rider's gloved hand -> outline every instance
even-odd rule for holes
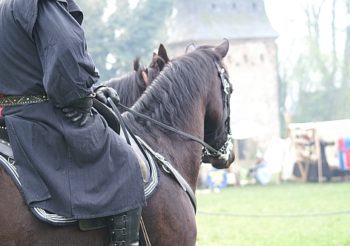
[[[94,91],[96,95],[95,97],[100,101],[105,104],[107,104],[107,98],[111,98],[113,102],[117,105],[119,104],[120,100],[120,98],[116,90],[111,87],[103,86],[98,86]]]
[[[87,96],[89,97],[80,98],[73,101],[69,106],[62,108],[62,110],[66,117],[74,123],[78,123],[80,127],[81,126],[85,125],[88,119],[91,115],[91,109],[93,104],[93,100],[92,96]]]

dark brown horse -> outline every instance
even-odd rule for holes
[[[228,41],[216,47],[199,47],[195,51],[173,60],[153,82],[133,107],[134,110],[205,141],[214,148],[219,149],[227,142],[229,130],[229,111],[225,102],[225,92],[229,91],[223,83],[228,80],[222,61],[228,50]],[[107,231],[103,229],[87,232],[80,231],[76,225],[61,227],[55,227],[41,222],[34,217],[24,203],[21,195],[12,181],[3,170],[0,170],[0,245],[42,246],[47,245],[107,245],[108,239]],[[143,218],[149,239],[152,245],[195,245],[196,237],[195,211],[188,196],[175,180],[166,173],[160,169],[160,181],[158,189],[148,201],[148,205],[143,210]],[[172,133],[130,113],[125,113],[124,118],[134,133],[140,137],[157,152],[163,155],[182,175],[194,191],[195,189],[202,156],[202,147],[198,143]],[[226,168],[234,161],[233,148],[229,148],[225,155],[206,158],[218,168]],[[145,245],[143,233],[141,233],[141,245]]]
[[[137,100],[146,89],[159,74],[163,69],[165,65],[169,62],[169,59],[166,51],[163,45],[161,43],[159,47],[157,53],[153,53],[152,60],[150,64],[147,68],[143,67],[140,63],[140,59],[138,58],[134,60],[133,65],[133,70],[125,75],[121,76],[122,77],[113,78],[103,83],[106,86],[112,87],[117,91],[120,96],[120,103],[130,108]],[[125,110],[121,110],[122,113]]]

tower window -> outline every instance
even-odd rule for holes
[[[255,2],[253,2],[252,5],[253,10],[256,10],[257,8],[257,6]]]
[[[211,6],[212,9],[215,9],[216,8],[216,4],[214,3],[212,3]]]

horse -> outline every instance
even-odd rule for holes
[[[156,152],[162,155],[180,173],[191,189],[195,192],[197,180],[202,159],[202,147],[195,141],[190,140],[179,132],[185,133],[204,141],[213,148],[221,151],[222,146],[232,146],[220,155],[211,155],[207,153],[206,160],[218,168],[228,168],[234,160],[233,146],[229,144],[230,138],[229,120],[230,116],[229,107],[229,101],[225,95],[232,93],[228,81],[228,75],[222,60],[228,52],[229,44],[227,40],[215,47],[209,46],[200,46],[194,51],[174,59],[165,66],[163,70],[132,107],[132,112],[123,112],[123,119],[133,133],[141,139]],[[107,229],[101,229],[85,232],[80,231],[76,224],[63,227],[56,227],[42,222],[35,218],[26,205],[20,193],[13,182],[4,170],[0,169],[0,231],[0,245],[19,245],[24,246],[35,245],[39,246],[46,245],[92,245],[99,246],[108,244],[108,234]],[[159,168],[159,183],[158,187],[143,209],[142,215],[144,228],[140,233],[140,245],[195,245],[197,232],[195,218],[195,210],[192,203],[184,189],[164,170]],[[170,132],[147,119],[141,118],[141,113],[178,130],[174,132]]]
[[[166,50],[163,44],[159,44],[158,52],[154,52],[151,62],[147,68],[143,67],[140,63],[140,58],[136,58],[133,62],[133,71],[121,76],[122,77],[113,78],[103,83],[103,85],[111,87],[117,91],[120,96],[120,103],[127,107],[131,107],[137,100],[146,89],[158,75],[169,61],[168,55]],[[121,113],[125,110],[120,109]]]

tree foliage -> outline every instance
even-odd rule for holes
[[[345,40],[339,39],[338,31],[336,23],[337,17],[336,12],[337,4],[342,4],[347,7],[347,13],[350,14],[350,0],[329,0],[313,1],[309,0],[302,2],[307,28],[307,33],[304,43],[305,51],[300,54],[294,65],[288,75],[283,77],[282,84],[287,88],[287,82],[296,82],[297,94],[292,114],[292,121],[297,122],[323,121],[350,118],[350,92],[349,88],[350,54],[350,22],[346,28],[347,35]],[[329,17],[329,26],[322,25],[320,18],[322,14]],[[331,30],[327,38],[327,46],[322,34],[326,33],[325,29]],[[344,55],[339,55],[339,49],[344,46]],[[287,94],[296,92],[287,90]]]
[[[137,57],[141,57],[146,66],[151,61],[152,53],[158,46],[160,42],[164,42],[166,38],[165,32],[167,20],[171,15],[173,0],[139,0],[136,6],[132,7],[128,0],[76,0],[84,12],[84,21],[83,25],[88,43],[88,49],[97,66],[101,76],[100,81],[104,81],[116,76],[123,74],[131,70],[133,60]]]

